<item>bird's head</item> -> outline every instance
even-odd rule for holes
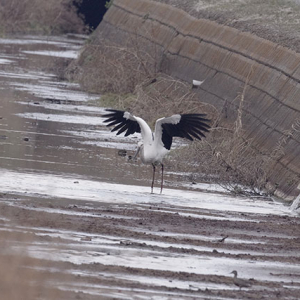
[[[235,274],[233,275],[237,276],[237,271],[236,270],[232,270],[234,271],[230,272],[230,274]]]

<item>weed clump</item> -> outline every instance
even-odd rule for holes
[[[73,0],[0,0],[0,35],[13,34],[21,34],[25,33],[36,34],[48,34],[77,33],[83,33],[85,30],[85,25],[83,19],[78,14]]]
[[[155,78],[158,71],[157,62],[158,51],[156,46],[146,41],[139,39],[138,36],[129,36],[124,45],[120,46],[117,42],[110,41],[100,34],[91,37],[92,40],[86,44],[78,60],[72,62],[66,71],[66,77],[70,80],[78,81],[84,89],[90,92],[103,93],[125,94],[134,92],[137,86],[145,81]]]
[[[227,111],[226,107],[221,109],[200,100],[197,91],[193,89],[192,85],[160,72],[163,53],[157,46],[137,36],[131,35],[126,42],[119,45],[101,36],[93,37],[98,40],[89,43],[78,60],[70,65],[67,71],[67,77],[80,82],[85,89],[91,92],[99,92],[105,95],[102,99],[101,105],[130,111],[144,119],[154,128],[156,119],[178,113],[206,113],[211,120],[211,130],[203,141],[193,143],[170,155],[170,159],[177,170],[192,173],[194,177],[207,181],[217,183],[234,194],[239,194],[259,196],[267,196],[278,194],[279,187],[276,183],[276,170],[274,170],[284,155],[284,147],[293,134],[300,131],[298,123],[279,141],[274,149],[263,150],[255,145],[254,140],[248,138],[244,128],[243,119],[245,96],[252,72],[251,68],[241,91],[234,100],[235,104],[230,119],[235,121],[229,123],[222,114],[223,110]],[[299,178],[289,178],[291,186],[294,186]]]

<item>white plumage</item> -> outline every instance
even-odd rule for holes
[[[139,145],[136,155],[141,151],[141,159],[143,163],[153,165],[153,178],[151,188],[151,193],[153,193],[153,189],[155,173],[155,167],[160,164],[162,168],[161,189],[161,193],[163,188],[163,159],[169,151],[171,147],[173,137],[179,137],[188,139],[192,141],[194,138],[199,139],[205,137],[204,132],[208,131],[210,127],[208,124],[209,120],[205,118],[206,114],[177,114],[170,116],[172,117],[161,118],[156,121],[154,133],[151,130],[149,126],[142,118],[134,116],[128,112],[118,110],[106,109],[109,113],[102,116],[107,119],[103,122],[108,123],[107,126],[115,126],[112,131],[117,131],[117,135],[118,135],[125,131],[125,136],[138,132],[142,134],[142,141]]]

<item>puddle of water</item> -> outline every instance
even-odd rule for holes
[[[67,48],[78,47],[78,43],[82,40],[86,39],[88,37],[83,35],[77,39],[73,39],[69,37],[65,36],[33,36],[27,35],[25,36],[21,36],[14,38],[0,38],[0,45],[36,45],[40,44],[44,45],[48,45],[59,47],[63,47]]]
[[[26,73],[20,73],[4,71],[0,71],[0,76],[6,78],[18,79],[35,80],[48,80],[52,78],[54,79],[56,76],[53,74],[49,74],[41,72],[36,72],[30,71]],[[12,84],[13,86],[13,83],[9,83]]]
[[[0,176],[0,183],[1,181],[0,191],[6,193],[11,193],[14,191],[18,193],[26,193],[27,195],[38,194],[49,197],[53,197],[103,202],[112,204],[123,203],[137,204],[148,203],[163,205],[167,204],[180,207],[186,207],[208,209],[213,210],[217,209],[222,211],[245,212],[249,213],[266,214],[283,215],[291,213],[288,207],[278,204],[248,199],[201,192],[188,191],[165,189],[163,195],[155,194],[150,194],[150,187],[133,186],[120,184],[115,184],[82,179],[77,177],[69,178],[66,176],[60,176],[49,174],[21,173],[3,169],[2,168]],[[76,180],[79,184],[73,184]]]
[[[200,289],[223,290],[228,290],[237,289],[233,286],[235,285],[230,286],[225,284],[216,284],[207,282],[185,281],[173,279],[157,278],[153,277],[141,276],[128,275],[120,274],[115,274],[116,278],[124,280],[138,282],[142,284],[147,284],[151,286],[162,286],[170,288],[176,288],[184,290],[196,290]]]
[[[115,274],[101,273],[94,276],[109,277],[120,280],[125,280],[128,282],[137,282],[149,285],[149,288],[143,291],[149,293],[156,295],[161,299],[165,299],[163,296],[167,293],[165,292],[160,292],[152,288],[159,287],[176,288],[181,290],[193,290],[195,291],[207,289],[216,290],[233,290],[237,289],[233,286],[230,286],[223,284],[203,283],[199,282],[187,281],[174,280],[161,278],[150,277],[144,276],[139,276],[119,274]],[[191,295],[183,292],[184,291],[180,291],[177,293],[167,292],[168,296],[166,299],[171,299],[168,297],[183,299],[180,297],[191,297]],[[203,299],[203,296],[194,294],[193,299],[199,298]],[[80,276],[84,276],[87,274],[80,272],[73,272]],[[92,287],[95,288],[104,288],[104,286],[99,287],[98,285]],[[134,289],[135,292],[142,291],[142,289]],[[147,299],[144,294],[143,299]],[[88,274],[88,276],[93,276],[92,274]],[[125,291],[129,289],[121,289]],[[215,297],[209,298],[214,299]]]
[[[36,120],[46,121],[53,122],[69,123],[78,124],[95,125],[99,125],[102,123],[99,117],[95,117],[82,115],[66,115],[60,114],[54,115],[56,114],[35,113],[20,113],[15,115],[25,118]]]
[[[8,59],[0,58],[0,64],[5,65],[6,64],[10,64],[14,62],[13,60]]]
[[[70,233],[61,231],[63,233],[57,234],[58,233],[53,234],[47,233],[45,235],[71,239],[75,241],[86,240],[86,236],[92,240],[84,246],[92,245],[96,245],[100,246],[104,243],[105,244],[118,244],[124,240],[124,238],[117,236],[100,235],[80,233],[71,233],[72,238],[70,238]],[[177,243],[170,243],[166,242],[154,241],[146,239],[137,239],[130,237],[132,238],[126,238],[126,246],[134,243],[138,244],[142,244],[148,246],[153,246],[158,247],[164,249],[168,248],[194,250],[201,252],[207,252],[211,253],[216,248],[213,244],[210,246],[201,246],[185,244]],[[287,256],[300,257],[300,253],[293,251],[289,251],[283,250],[280,252],[264,252],[249,250],[241,250],[227,249],[225,245],[222,247],[217,246],[218,252],[228,254],[245,254],[249,255],[267,257],[280,256],[284,257]],[[174,233],[167,233],[163,236],[171,236],[180,238],[180,234]],[[245,243],[240,239],[235,239],[234,245],[243,244]],[[186,235],[182,235],[183,238],[187,238]],[[131,228],[127,228],[127,229],[131,231]],[[101,215],[100,217],[106,217]],[[201,240],[199,236],[198,240]],[[215,241],[217,240],[215,237]]]
[[[49,51],[45,50],[41,51],[34,51],[24,50],[23,53],[37,55],[41,55],[57,57],[66,58],[75,59],[79,56],[79,52],[77,51],[68,50],[62,51]]]
[[[124,150],[130,150],[135,151],[137,148],[136,144],[127,143],[117,142],[110,142],[104,141],[106,142],[100,141],[99,142],[93,141],[84,141],[79,143],[86,145],[94,146],[111,149]]]
[[[57,286],[64,291],[73,291],[78,292],[84,290],[84,294],[85,293],[92,295],[99,295],[108,299],[132,299],[134,294],[134,299],[155,299],[159,300],[180,299],[190,299],[191,295],[186,293],[178,292],[179,293],[172,292],[168,292],[160,291],[149,288],[140,289],[136,288],[132,288],[118,287],[112,286],[112,287],[96,284],[81,284],[80,286],[73,284],[69,284],[69,286],[62,286],[61,283],[53,282]],[[203,299],[203,296],[193,295],[193,299]],[[227,299],[225,298],[212,296],[210,299]]]
[[[144,269],[161,270],[175,272],[191,272],[197,274],[230,276],[229,273],[234,269],[241,270],[241,277],[250,278],[254,278],[258,280],[280,282],[284,282],[288,283],[292,281],[300,283],[300,271],[298,266],[294,264],[246,259],[239,259],[224,257],[211,257],[203,255],[190,255],[173,253],[164,251],[164,248],[174,247],[199,250],[204,251],[206,250],[211,252],[212,248],[205,249],[202,247],[151,241],[131,238],[126,240],[126,246],[120,242],[125,241],[122,237],[91,234],[62,230],[48,229],[19,226],[13,229],[16,231],[25,232],[33,232],[38,236],[43,236],[58,237],[64,240],[70,240],[78,243],[64,243],[54,244],[50,242],[31,242],[26,248],[26,253],[32,257],[56,261],[70,262],[76,264],[89,264],[100,263],[106,265],[111,265],[135,268]],[[152,250],[131,246],[131,242],[143,243],[147,245],[160,247],[162,250]],[[10,247],[15,251],[19,251],[19,246],[15,245]],[[156,283],[163,285],[164,279]],[[9,226],[1,229],[10,230]],[[198,283],[198,285],[204,285],[207,283]],[[277,276],[270,276],[270,274],[277,274]]]
[[[261,222],[257,220],[252,220],[235,217],[221,216],[215,216],[202,214],[188,213],[177,212],[172,212],[177,214],[180,216],[197,218],[201,219],[214,220],[228,220],[234,222],[249,222],[257,223]],[[170,213],[170,211],[162,209],[159,210],[162,212]]]
[[[184,290],[195,290],[195,291],[208,289],[213,290],[234,290],[237,288],[232,284],[217,284],[209,282],[203,282],[180,280],[166,278],[162,277],[158,277],[137,275],[117,273],[103,272],[95,272],[84,270],[68,269],[63,272],[69,274],[86,278],[98,278],[118,280],[135,283],[146,284],[149,286],[143,290],[143,294],[148,293],[157,293],[163,296],[166,292],[158,292],[157,289],[159,287],[176,288],[182,290],[178,293],[167,292],[170,295],[181,297],[190,297],[190,294],[184,293]],[[107,289],[107,286],[95,284],[91,285],[85,284],[85,287],[81,287],[81,292],[82,290],[86,291],[86,287],[93,287],[93,289]],[[53,273],[60,273],[61,270],[53,268],[49,269],[39,267],[34,268],[41,271],[49,271]],[[66,284],[62,285],[61,281],[60,284],[63,289],[66,288]],[[198,295],[194,295],[193,298],[197,298],[198,297],[203,298],[202,296]],[[67,286],[71,285],[68,282]],[[133,289],[131,289],[127,290],[129,291]],[[126,291],[127,289],[123,289]]]
[[[44,98],[42,99],[58,100],[75,102],[86,101],[94,100],[99,98],[99,96],[92,96],[87,94],[87,93],[75,91],[72,91],[60,88],[56,86],[36,85],[34,84],[24,83],[13,82],[9,85],[13,86],[15,90],[21,91],[25,91],[37,97]]]
[[[78,251],[73,245],[72,250],[66,249],[62,249],[62,245],[56,249],[51,245],[44,246],[40,245],[31,245],[27,247],[27,253],[32,257],[57,261],[67,262],[79,265],[82,264],[93,264],[98,263],[109,266],[110,265],[134,268],[155,270],[175,272],[184,272],[205,275],[213,275],[228,276],[232,270],[240,270],[240,278],[254,278],[261,281],[288,282],[294,281],[300,284],[300,272],[299,267],[293,264],[265,261],[257,261],[238,259],[223,257],[210,257],[203,255],[192,255],[168,253],[140,248],[136,249],[127,246],[122,248],[118,245],[115,246],[102,244],[93,251],[86,248]],[[270,273],[275,274],[282,274],[282,270],[285,270],[286,274],[294,274],[294,276],[270,276]]]
[[[300,194],[293,202],[291,206],[291,210],[295,212],[300,213]]]
[[[74,105],[70,104],[66,105],[58,104],[47,102],[38,102],[40,103],[36,104],[33,102],[18,102],[19,104],[28,106],[37,107],[41,107],[50,111],[54,111],[76,113],[82,113],[97,114],[99,115],[104,113],[106,110],[100,107],[89,106],[81,105]],[[79,86],[75,85],[74,87],[76,88]],[[100,121],[102,120],[99,117]],[[72,132],[74,131],[70,131],[68,132]],[[102,121],[101,124],[103,123]]]
[[[12,203],[10,200],[8,204],[10,206],[18,207],[23,209],[37,211],[55,214],[68,215],[72,216],[85,217],[99,218],[118,219],[130,219],[130,220],[134,219],[138,219],[138,217],[129,217],[120,215],[104,213],[103,212],[99,213],[91,213],[85,212],[75,211],[64,209],[60,209],[43,207],[37,208],[39,207],[31,207],[23,205],[19,203]]]
[[[139,138],[137,134],[133,135],[130,137],[117,136],[113,133],[109,131],[105,130],[96,130],[76,131],[75,130],[71,131],[65,130],[64,133],[71,134],[76,136],[85,138],[86,143],[90,142],[90,139],[101,139],[101,141],[106,141],[111,140],[125,144],[128,143],[135,143],[135,146],[136,145]],[[103,125],[103,123],[101,120],[101,125]]]
[[[166,232],[147,230],[144,228],[141,229],[123,226],[122,228],[141,233],[144,233],[156,236],[163,237],[175,237],[179,240],[184,239],[188,239],[198,241],[203,241],[210,242],[219,243],[218,241],[223,238],[222,236],[218,235],[213,236],[209,236],[198,234],[188,234],[186,233],[182,234],[177,232],[175,233],[170,232]],[[226,237],[226,243],[233,244],[264,244],[268,243],[262,240],[256,240],[252,239],[250,240],[238,238],[232,238],[228,237],[227,239]]]

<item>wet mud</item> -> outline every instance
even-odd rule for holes
[[[131,138],[116,137],[106,129],[101,118],[104,108],[96,107],[95,102],[100,96],[83,93],[77,84],[62,81],[53,70],[60,64],[66,64],[77,56],[84,39],[62,37],[49,39],[30,37],[0,40],[0,276],[0,286],[6,299],[16,299],[16,295],[24,299],[269,299],[298,299],[300,295],[300,252],[299,218],[288,205],[264,199],[233,197],[220,188],[209,184],[192,184],[190,174],[179,174],[169,165],[166,172],[166,187],[162,195],[159,194],[159,177],[154,194],[150,194],[151,168],[128,160],[128,155],[133,155],[138,135]],[[238,270],[238,277],[247,280],[250,286],[241,288],[233,283],[233,270]]]

